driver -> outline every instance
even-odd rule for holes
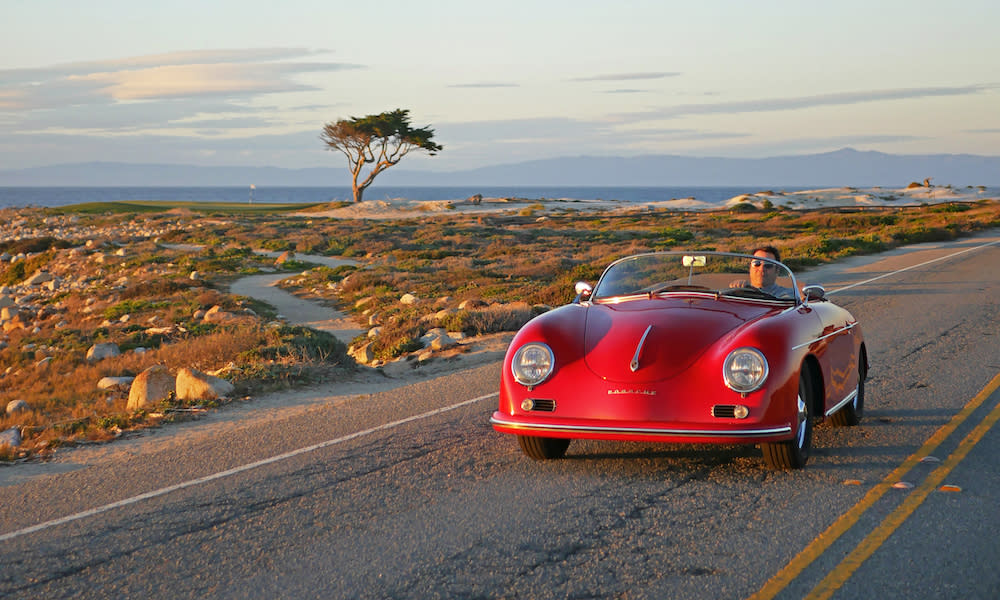
[[[795,298],[794,291],[790,288],[780,286],[776,284],[777,274],[777,265],[760,260],[751,260],[749,268],[749,281],[742,279],[736,280],[730,283],[730,288],[743,287],[752,287],[781,299],[790,299]],[[774,246],[764,246],[755,249],[752,254],[755,256],[780,261],[779,251]]]

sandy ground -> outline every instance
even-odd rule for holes
[[[705,210],[719,207],[693,198],[681,198],[661,201],[635,202],[612,200],[545,199],[537,200],[518,198],[484,198],[477,202],[470,200],[456,200],[417,201],[400,199],[366,201],[330,210],[304,213],[299,216],[345,219],[379,219],[412,218],[444,213],[483,214],[500,213],[516,214],[526,211],[541,216],[547,213],[594,210],[628,212],[664,209],[675,210]],[[843,187],[788,192],[769,190],[736,195],[723,204],[726,208],[746,201],[762,208],[768,201],[775,206],[797,209],[806,209],[839,206],[869,207],[874,206],[905,206],[956,201],[973,201],[990,197],[985,189],[980,187],[957,188],[931,185],[909,188],[865,188]]]

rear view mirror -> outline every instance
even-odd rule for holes
[[[825,300],[825,289],[820,285],[814,285],[816,284],[803,287],[802,292],[804,299],[808,301],[821,301]]]
[[[686,267],[704,267],[706,264],[706,256],[695,256],[685,255],[682,259],[682,264]]]
[[[575,291],[577,295],[575,302],[579,302],[580,300],[589,298],[593,292],[593,288],[588,282],[580,281],[575,284]]]

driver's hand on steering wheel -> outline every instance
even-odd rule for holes
[[[745,279],[739,279],[732,281],[729,285],[730,289],[731,288],[752,287],[749,281]]]

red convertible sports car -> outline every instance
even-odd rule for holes
[[[515,335],[504,360],[498,409],[490,420],[496,431],[516,435],[523,453],[534,459],[562,458],[572,439],[621,440],[719,444],[758,443],[768,466],[778,469],[803,468],[810,453],[813,418],[826,417],[835,425],[856,425],[862,417],[868,360],[860,325],[848,311],[829,302],[821,286],[800,287],[791,271],[783,263],[758,256],[717,252],[659,252],[626,257],[610,264],[594,287],[580,282],[574,302],[536,317]],[[770,274],[769,286],[752,287],[746,276],[751,267]]]

